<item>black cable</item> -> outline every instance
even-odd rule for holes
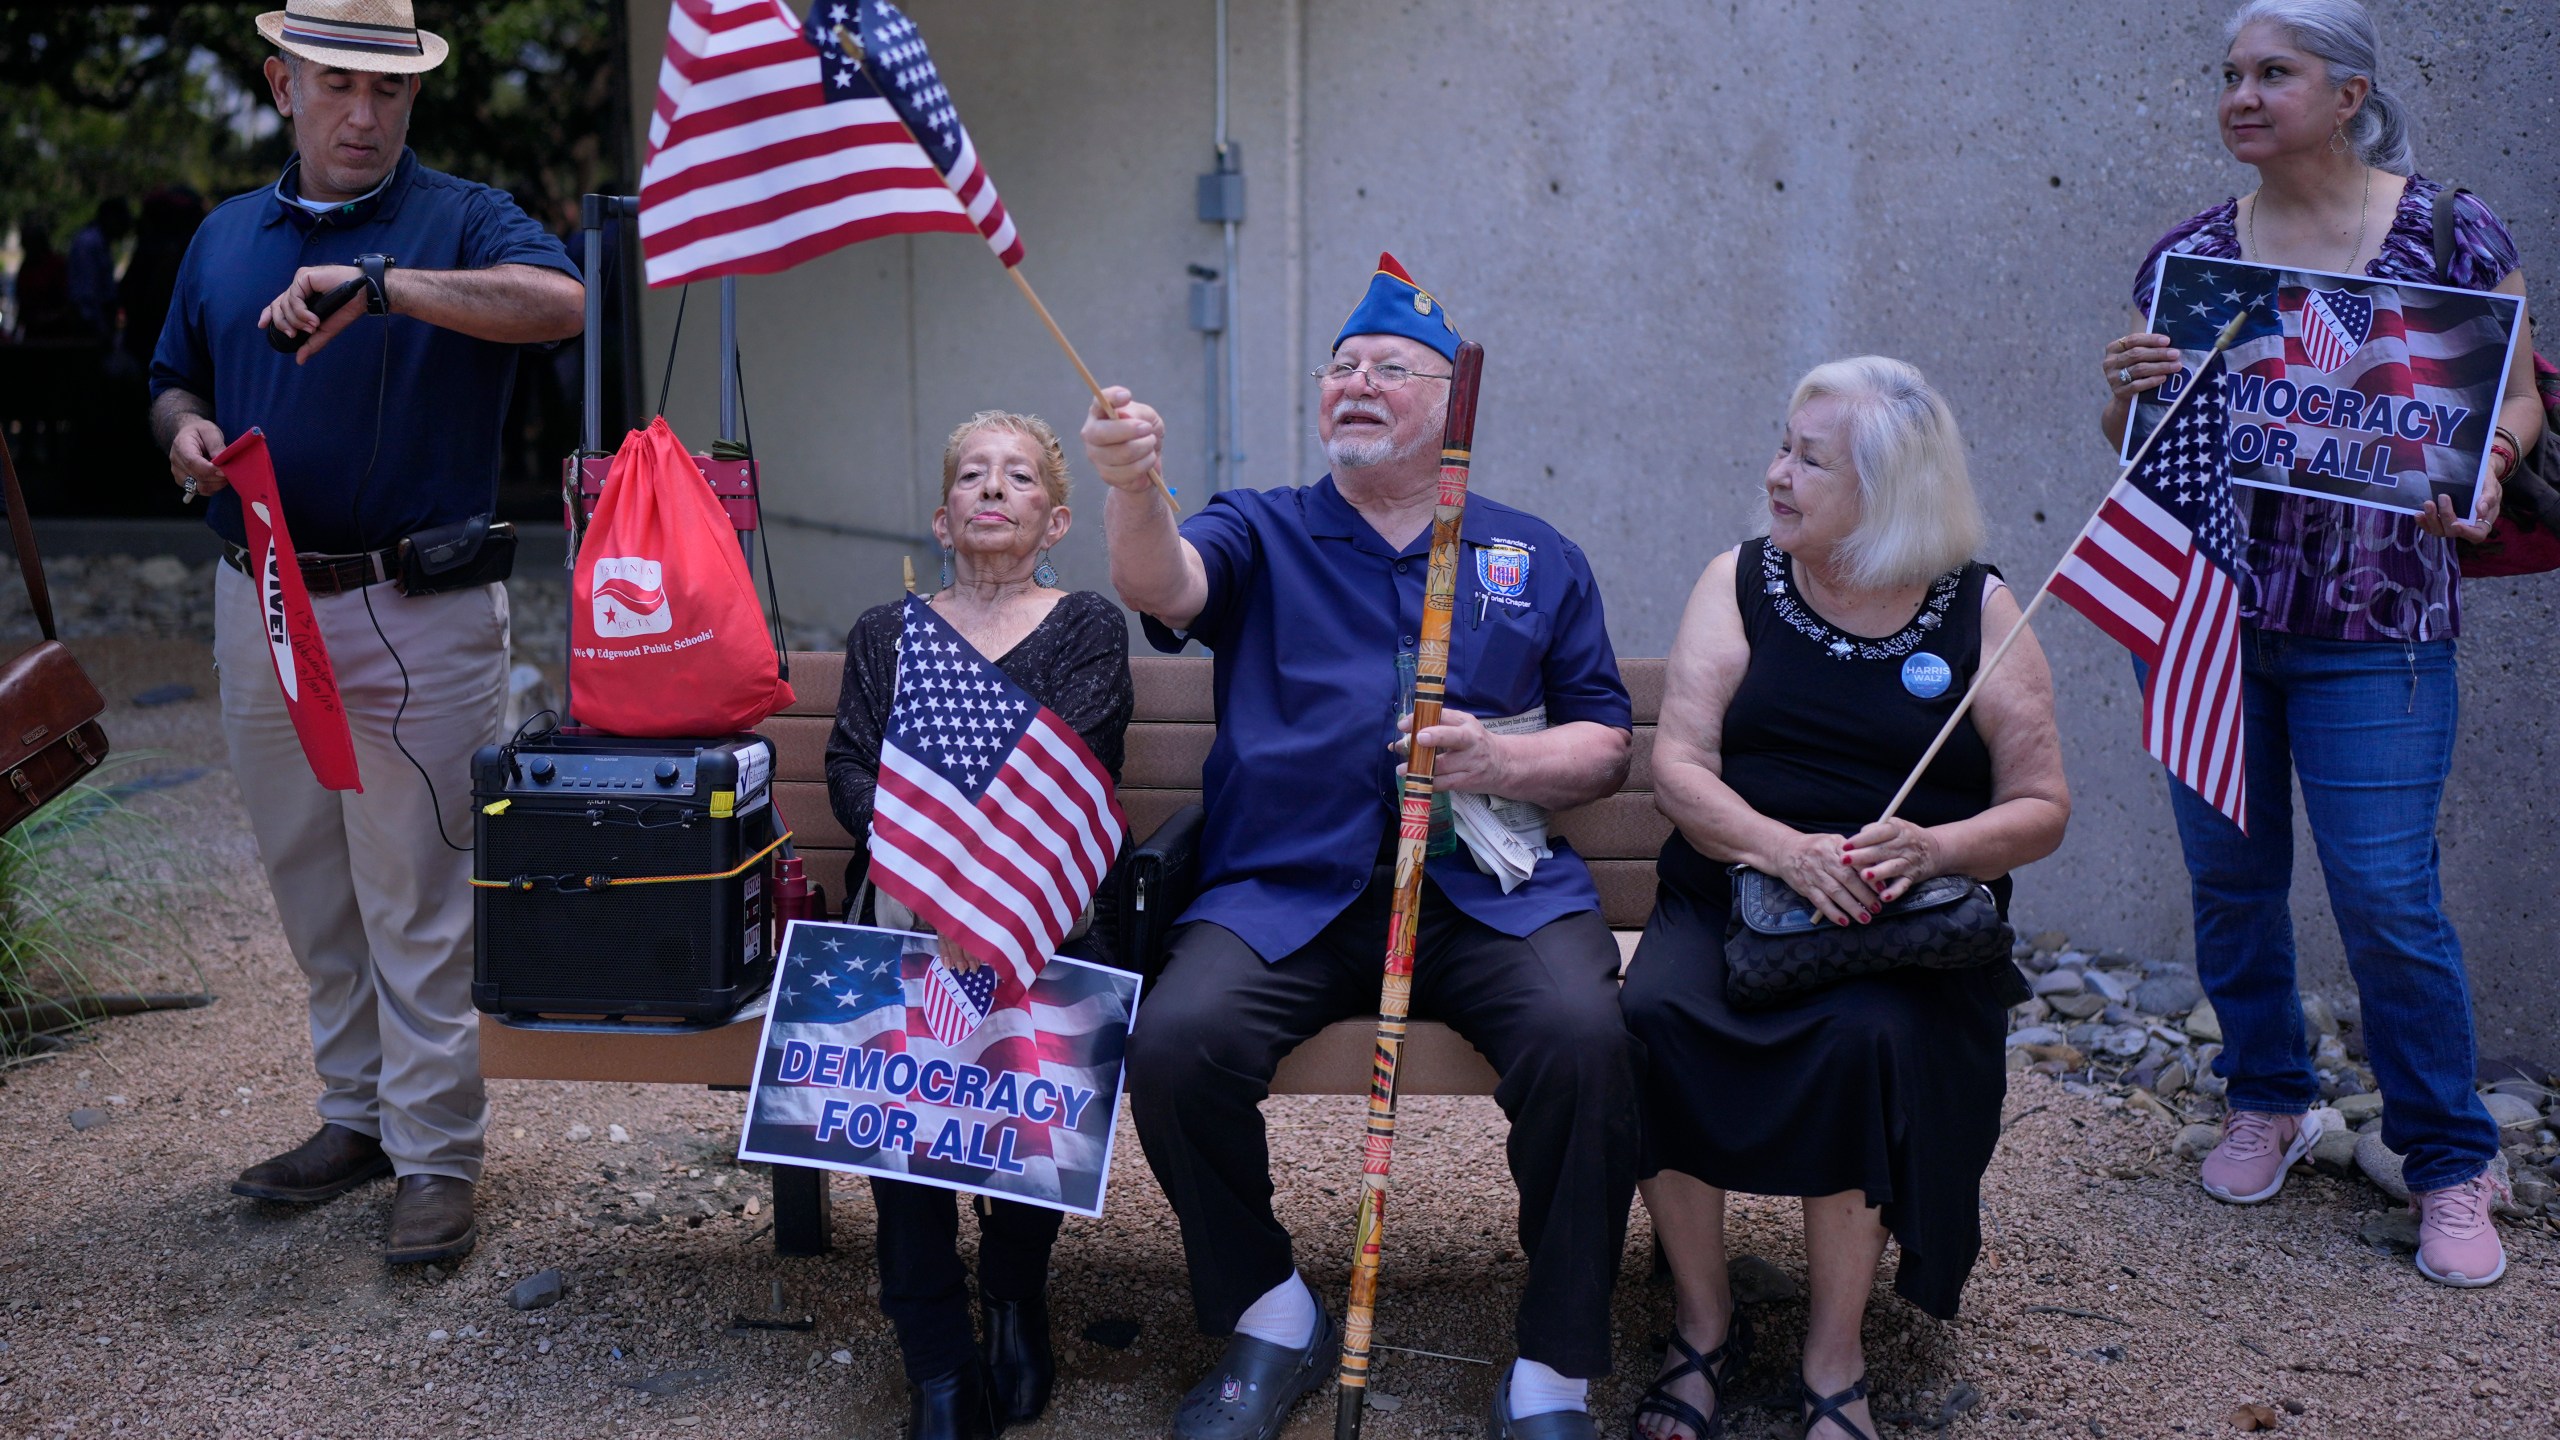
[[[775,572],[770,554],[769,527],[766,523],[761,488],[760,463],[756,457],[743,368],[742,346],[731,356],[737,387],[740,418],[748,453],[747,460],[757,508],[757,539],[763,558],[771,618],[769,627],[775,648],[780,679],[788,684],[790,672],[787,645],[779,603]]]
[[[671,334],[670,345],[655,413],[663,416],[670,395],[674,369],[691,286],[688,282],[680,292],[679,307]]]
[[[402,680],[402,697],[393,717],[391,735],[396,749],[407,759],[427,788],[439,838],[447,848],[466,854],[472,853],[472,847],[455,844],[445,826],[439,795],[428,771],[400,739],[399,726],[412,697],[411,681],[405,664],[383,630],[372,604],[372,583],[358,587],[375,635],[393,660]],[[386,317],[378,377],[376,422],[366,470],[350,494],[348,530],[351,535],[361,537],[361,500],[376,468],[387,403],[387,376],[391,338]]]

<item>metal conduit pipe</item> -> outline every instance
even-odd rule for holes
[[[1226,455],[1221,471],[1225,485],[1237,482],[1243,458],[1241,451],[1241,358],[1238,342],[1241,299],[1238,260],[1238,227],[1243,217],[1243,184],[1240,161],[1229,135],[1229,53],[1228,0],[1216,0],[1216,150],[1221,176],[1234,175],[1223,211],[1225,310],[1221,349],[1226,368],[1226,401],[1223,410]]]

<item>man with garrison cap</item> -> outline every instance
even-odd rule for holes
[[[404,143],[424,74],[446,58],[446,41],[417,27],[408,0],[295,0],[255,22],[278,53],[264,64],[273,103],[290,124],[295,153],[275,183],[217,206],[190,242],[152,364],[153,424],[189,500],[203,495],[229,563],[216,571],[214,644],[228,751],[288,944],[306,977],[321,1126],[306,1142],[243,1170],[232,1190],[253,1200],[314,1205],[395,1173],[385,1259],[396,1265],[454,1260],[472,1249],[487,1113],[471,994],[470,757],[499,738],[509,657],[503,544],[485,538],[496,497],[500,441],[520,344],[563,340],[582,329],[584,289],[564,249],[502,192],[425,168]],[[306,588],[339,686],[363,789],[341,793],[321,785],[299,744],[270,654],[258,584],[250,579],[240,503],[217,457],[253,427],[263,431]],[[437,576],[402,576],[402,544],[412,538],[479,557]],[[314,303],[352,281],[361,291],[323,322]],[[264,327],[304,339],[291,354],[274,349]]]
[[[1148,473],[1164,452],[1162,419],[1123,390],[1106,392],[1120,417],[1084,422],[1087,455],[1111,488],[1105,512],[1115,586],[1161,651],[1197,640],[1214,654],[1217,736],[1205,768],[1200,893],[1173,934],[1170,959],[1129,1039],[1129,1087],[1145,1155],[1179,1216],[1201,1329],[1232,1336],[1222,1359],[1182,1400],[1172,1432],[1185,1440],[1267,1440],[1332,1366],[1339,1328],[1297,1273],[1290,1234],[1275,1219],[1261,1104],[1280,1059],[1327,1023],[1377,1013],[1397,834],[1400,652],[1417,651],[1440,446],[1458,334],[1435,297],[1385,255],[1315,381],[1329,474],[1310,486],[1221,493],[1180,525]],[[1456,1027],[1498,1070],[1528,1274],[1517,1326],[1518,1360],[1494,1385],[1494,1434],[1524,1440],[1591,1437],[1586,1382],[1609,1369],[1611,1291],[1635,1179],[1638,1128],[1631,1051],[1617,1003],[1618,954],[1585,864],[1531,812],[1507,851],[1476,825],[1467,844],[1427,862],[1412,1012]],[[1632,710],[1606,635],[1598,590],[1580,550],[1546,523],[1478,492],[1465,507],[1445,711],[1420,740],[1437,748],[1439,789],[1560,810],[1613,794],[1629,769]],[[1487,811],[1519,821],[1519,803]]]

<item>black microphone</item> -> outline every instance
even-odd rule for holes
[[[320,296],[310,305],[320,323],[324,323],[350,300],[365,290],[365,282],[362,275],[347,281]],[[310,337],[310,333],[298,333],[265,324],[263,329],[272,347],[282,353],[295,353]]]

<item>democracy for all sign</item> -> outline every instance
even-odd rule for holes
[[[2503,385],[2515,349],[2521,302],[2514,296],[2169,253],[2162,258],[2150,326],[2184,353],[2188,369],[2140,399],[2124,439],[2128,459],[2207,355],[2219,330],[2245,305],[2251,312],[2230,350],[2226,399],[2230,477],[2235,484],[2318,495],[2357,505],[2413,512],[2443,494],[2467,517],[2475,507]]]
[[[1121,1093],[1122,1059],[1141,984],[1135,974],[1066,957],[1051,957],[1026,992],[986,965],[962,975],[941,963],[933,936],[850,925],[795,920],[785,935],[739,1152],[740,1160],[803,1165],[923,1183],[1094,1216],[1102,1212]]]

